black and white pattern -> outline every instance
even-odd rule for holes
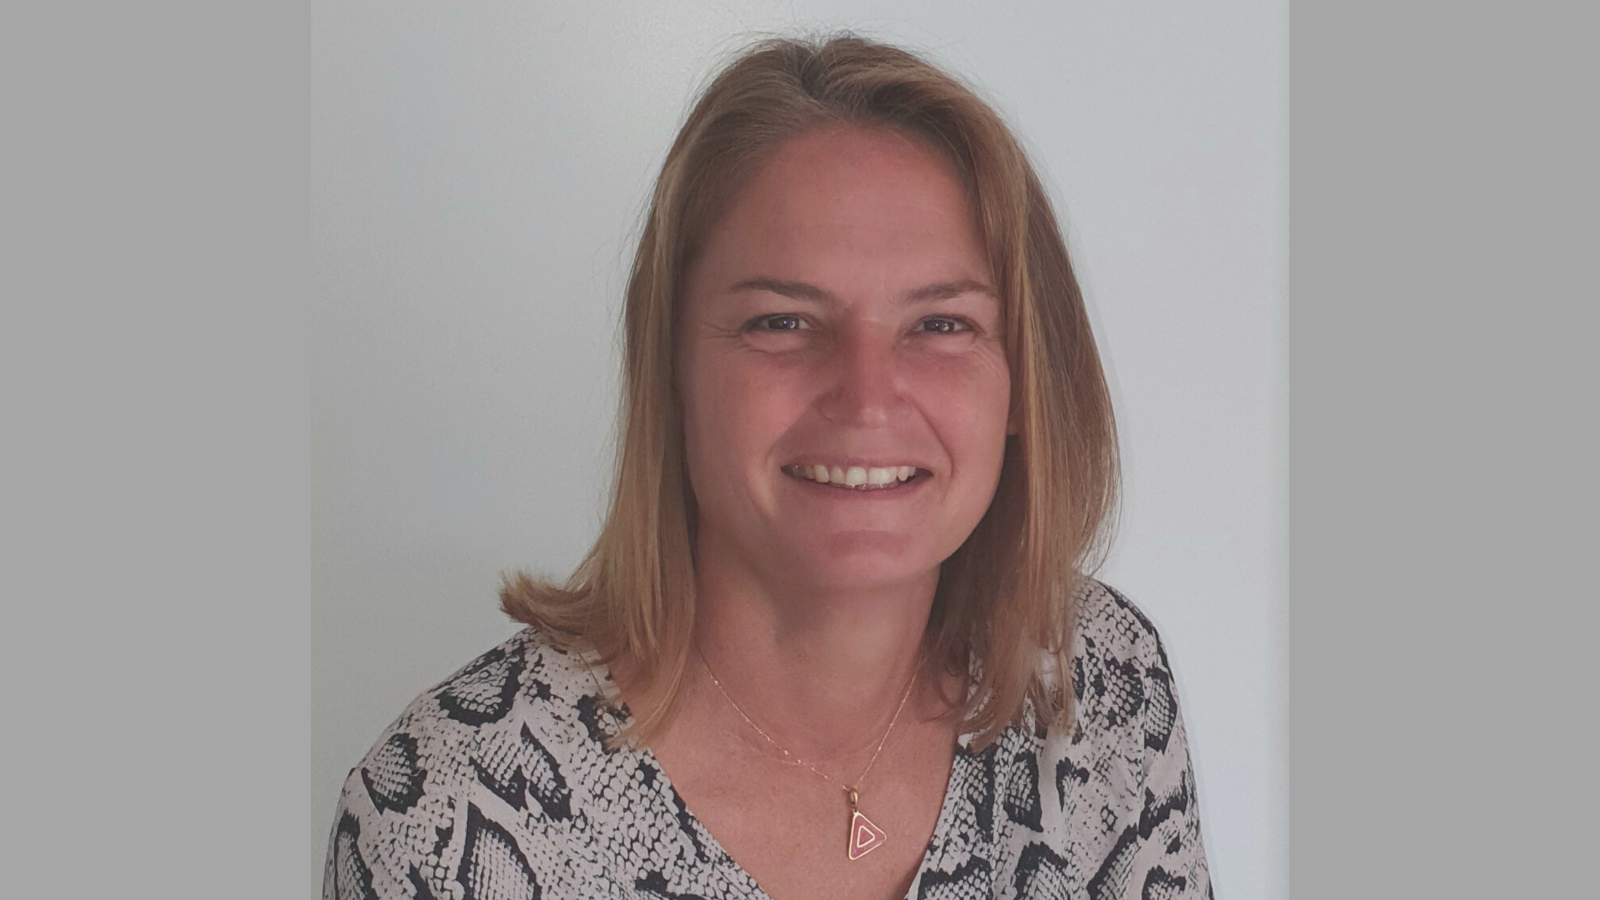
[[[426,898],[430,900],[561,900],[579,898],[732,900],[767,896],[687,809],[647,749],[606,752],[602,742],[626,721],[626,712],[606,702],[604,669],[586,658],[556,650],[536,631],[528,628],[414,701],[349,775],[335,817],[325,870],[323,900]],[[1124,596],[1092,581],[1084,589],[1070,685],[1078,699],[1078,730],[1013,726],[980,753],[968,750],[969,734],[961,737],[941,814],[907,900],[1002,898],[1189,900],[1212,897],[1185,738],[1167,658],[1152,625]]]

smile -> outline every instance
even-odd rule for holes
[[[784,473],[792,477],[839,488],[861,491],[892,489],[900,487],[905,483],[930,474],[914,466],[869,467],[857,466],[841,467],[818,464],[793,464],[780,468]]]

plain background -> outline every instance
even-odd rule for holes
[[[1088,4],[836,3],[440,5],[426,2],[326,4],[314,8],[312,74],[313,327],[312,332],[312,882],[318,884],[337,791],[346,773],[409,700],[515,630],[495,608],[499,572],[518,567],[565,576],[595,536],[605,495],[618,368],[616,328],[626,270],[651,181],[694,92],[728,55],[757,35],[848,28],[920,50],[973,83],[1013,123],[1047,182],[1065,226],[1111,380],[1125,463],[1125,507],[1115,553],[1100,576],[1137,600],[1163,631],[1186,713],[1212,875],[1219,897],[1254,900],[1283,895],[1287,878],[1287,566],[1288,28],[1286,3],[1246,0],[1198,7]]]
[[[305,5],[155,3],[8,7],[0,41],[8,119],[0,315],[0,529],[0,671],[6,678],[4,885],[34,898],[150,892],[172,897],[289,897],[306,890],[305,849],[325,837],[327,822],[305,812],[311,778],[309,433],[311,13]],[[1292,892],[1297,898],[1583,896],[1590,891],[1595,781],[1586,776],[1593,645],[1594,384],[1595,130],[1588,110],[1599,74],[1584,8],[1550,2],[1504,6],[1356,1],[1294,7],[1293,346]]]

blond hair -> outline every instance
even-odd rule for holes
[[[1118,463],[1110,400],[1082,298],[1048,196],[1014,136],[991,107],[960,82],[909,52],[847,35],[824,40],[767,40],[750,47],[712,81],[694,106],[663,163],[627,286],[625,308],[625,379],[618,453],[609,513],[593,548],[563,586],[518,573],[506,577],[500,606],[512,618],[543,629],[560,646],[596,650],[605,661],[630,660],[629,695],[645,714],[631,726],[630,738],[647,742],[671,718],[690,658],[695,609],[693,549],[695,503],[685,469],[681,400],[676,394],[673,349],[684,273],[710,228],[746,178],[778,144],[817,126],[846,124],[893,129],[926,141],[951,163],[969,194],[1002,302],[1016,434],[1008,438],[1002,472],[992,504],[965,543],[943,564],[925,641],[928,658],[972,680],[967,698],[955,707],[981,748],[1031,706],[1048,720],[1070,721],[1073,691],[1048,673],[1068,674],[1078,587],[1104,553],[1116,504]]]

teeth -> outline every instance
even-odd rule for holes
[[[819,464],[806,464],[787,467],[789,474],[805,478],[823,484],[834,484],[858,490],[884,488],[912,479],[918,470],[913,466],[870,467],[852,466],[847,468],[836,466],[831,467]]]

